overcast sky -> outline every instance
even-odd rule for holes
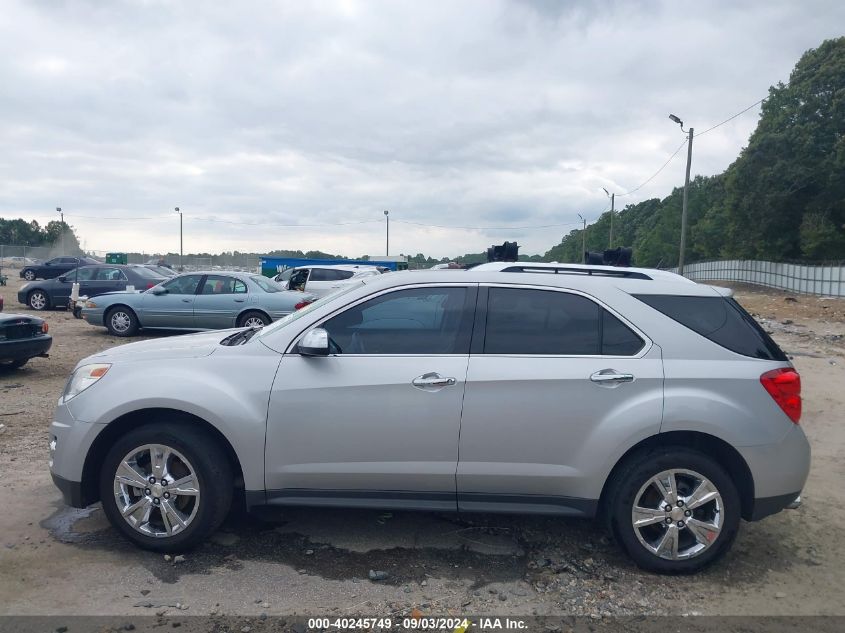
[[[602,188],[625,193],[652,175],[684,139],[667,115],[673,111],[700,132],[762,98],[770,85],[786,79],[802,52],[843,33],[845,3],[835,1],[559,2],[551,0],[265,2],[64,1],[4,0],[0,24],[0,216],[56,220],[54,208],[61,205],[88,250],[178,250],[178,205],[185,214],[185,251],[316,249],[352,255],[384,252],[384,208],[391,211],[391,254],[423,252],[437,257],[478,251],[507,239],[518,239],[524,253],[545,252],[570,226],[504,230],[420,227],[406,222],[457,227],[524,227],[578,222],[578,212],[593,220],[608,205]],[[743,147],[759,116],[759,106],[694,143],[693,172],[710,175],[724,170]],[[618,206],[665,195],[684,182],[683,151],[650,184],[618,201]],[[321,224],[370,221],[362,224],[293,228],[266,224]]]

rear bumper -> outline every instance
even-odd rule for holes
[[[9,341],[5,340],[0,342],[0,359],[5,360],[21,360],[30,358],[44,354],[49,350],[52,344],[52,338],[49,334],[28,339],[18,339]]]
[[[797,508],[800,504],[800,492],[801,491],[773,497],[759,498],[754,500],[754,504],[750,515],[749,520],[756,521],[777,513],[785,509],[792,509]]]

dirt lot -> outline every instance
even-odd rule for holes
[[[157,613],[224,614],[405,614],[415,607],[426,613],[579,614],[844,614],[845,549],[837,545],[845,520],[845,460],[845,301],[786,295],[740,287],[737,296],[793,357],[804,381],[805,408],[802,423],[813,445],[813,464],[802,508],[753,524],[744,524],[732,553],[720,564],[695,577],[666,578],[641,572],[590,522],[531,517],[301,509],[261,518],[233,514],[212,542],[174,562],[128,545],[109,528],[98,508],[81,511],[64,508],[47,471],[47,431],[55,402],[73,365],[82,357],[123,342],[61,311],[45,314],[55,339],[50,359],[35,359],[22,370],[0,377],[0,614],[107,614],[131,617]],[[20,282],[15,278],[2,291],[8,312],[20,310],[15,297]],[[386,580],[370,581],[370,570],[387,572]]]

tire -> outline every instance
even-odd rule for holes
[[[29,282],[34,281],[36,278],[36,273],[32,270],[25,270],[23,274],[24,279]]]
[[[185,551],[201,543],[219,527],[230,509],[233,493],[233,476],[230,464],[223,450],[212,438],[189,422],[154,422],[137,428],[118,438],[107,454],[101,468],[99,486],[103,509],[111,524],[128,539],[142,548],[159,552]],[[160,447],[172,451],[165,461],[164,478],[152,468],[151,454],[161,455]],[[127,480],[117,481],[118,470],[134,481],[147,484],[145,489],[133,486]],[[134,505],[138,508],[125,519],[122,512]],[[196,494],[171,494],[167,489],[171,490],[192,491]],[[120,467],[125,462],[133,466],[135,473]],[[184,482],[176,489],[174,483],[180,480]]]
[[[48,295],[43,290],[34,290],[27,294],[27,303],[30,308],[37,311],[41,311],[49,309],[50,305],[50,300]]]
[[[110,334],[120,337],[129,337],[135,335],[139,328],[138,318],[134,311],[124,306],[116,306],[107,311],[104,319],[105,325]]]
[[[608,518],[612,532],[623,548],[638,566],[649,571],[667,574],[695,573],[727,554],[738,532],[741,510],[739,495],[731,478],[720,464],[705,454],[683,447],[661,447],[634,454],[616,474],[608,497]],[[668,483],[668,473],[672,474],[677,493],[670,512],[666,512],[666,500],[674,497],[661,493],[661,484],[653,480],[659,475]],[[697,506],[696,498],[706,492],[711,499]],[[634,504],[643,509],[636,514],[641,527],[634,527]],[[712,496],[713,488],[718,496]],[[674,539],[676,549],[671,548]]]
[[[247,311],[238,318],[238,327],[259,326],[263,327],[270,324],[271,322],[270,318],[264,313],[257,311]]]

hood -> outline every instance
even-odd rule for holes
[[[213,353],[219,346],[221,340],[238,329],[229,329],[193,334],[170,336],[118,346],[86,358],[83,364],[91,362],[127,362],[204,357]]]

